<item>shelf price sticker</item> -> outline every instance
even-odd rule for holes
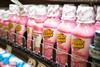
[[[35,60],[31,58],[29,58],[28,63],[32,65],[32,67],[35,67],[36,65],[36,60]]]
[[[11,53],[12,51],[12,47],[8,45],[7,44],[6,51]]]
[[[37,67],[47,67],[47,66],[39,62],[38,63]]]

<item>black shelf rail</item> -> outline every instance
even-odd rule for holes
[[[36,54],[36,53],[26,49],[27,48],[23,48],[23,46],[17,46],[17,44],[9,42],[8,40],[4,38],[0,38],[0,47],[4,48],[5,50],[7,48],[7,44],[8,45],[12,47],[12,52],[10,52],[16,56],[17,54],[17,58],[18,57],[27,62],[29,58],[29,57],[36,60],[36,63],[38,61],[42,63],[47,67],[60,67],[59,64],[56,63],[51,60],[47,60],[47,59],[38,54]],[[34,67],[37,67],[37,63],[36,66]]]

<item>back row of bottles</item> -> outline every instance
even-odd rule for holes
[[[44,5],[25,5],[22,11],[17,5],[11,4],[9,6],[9,10],[6,10],[0,9],[0,29],[7,31],[7,39],[11,42],[15,42],[18,46],[22,46],[29,50],[41,55],[42,56],[49,60],[53,60],[53,61],[58,63],[62,66],[60,67],[65,67],[67,63],[71,62],[70,63],[71,67],[87,67],[87,62],[90,55],[93,55],[94,60],[99,61],[100,63],[100,54],[99,50],[100,46],[99,47],[100,36],[100,32],[96,30],[99,30],[100,28],[100,6],[95,6],[95,7],[83,4],[76,6],[72,4],[64,4],[64,6],[61,6],[57,4],[51,5],[50,3],[48,6]],[[95,36],[95,42],[93,43],[93,42],[94,34]],[[98,54],[99,59],[95,58]],[[0,32],[0,36],[1,35],[4,33]],[[91,49],[89,55],[89,48]],[[95,67],[93,63],[92,67]],[[96,32],[96,36],[95,34],[95,30]],[[71,57],[67,56],[70,55]],[[13,34],[16,33],[16,35]],[[23,44],[24,41],[24,46]],[[93,45],[91,44],[95,44]],[[94,56],[95,54],[95,57]],[[70,58],[72,59],[69,59]]]

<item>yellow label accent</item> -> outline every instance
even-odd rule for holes
[[[30,31],[29,27],[28,26],[26,30],[28,34]]]
[[[49,38],[53,36],[53,31],[51,29],[47,29],[43,31],[43,34],[44,38]]]
[[[4,27],[2,26],[4,25],[0,24],[0,28]]]
[[[73,48],[80,48],[78,49],[84,48],[84,44],[85,42],[81,39],[79,39],[75,38],[77,39],[72,39],[72,42]]]
[[[8,30],[8,26],[7,26],[3,28],[6,32]]]
[[[60,33],[58,34],[57,35],[57,41],[58,43],[62,43],[66,42],[66,36],[64,34]]]
[[[13,28],[13,24],[11,23],[9,23],[8,26],[9,29],[12,29]]]
[[[16,32],[22,31],[21,30],[21,25],[19,23],[16,27]]]

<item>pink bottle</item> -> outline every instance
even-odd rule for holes
[[[28,18],[29,16],[29,19],[26,25],[27,37],[27,43],[26,41],[27,45],[27,49],[32,50],[33,46],[32,48],[33,44],[33,38],[32,40],[33,34],[33,27],[35,22],[33,18],[34,12],[34,11],[31,7],[33,6],[29,5],[24,5],[25,7],[25,13],[26,11]]]
[[[4,9],[0,9],[0,32],[1,30],[0,34],[0,38],[2,36],[3,26],[3,17],[2,17],[4,13],[5,10]]]
[[[26,24],[28,20],[28,17],[26,16],[18,16],[19,21],[16,25],[16,35],[17,33],[16,38],[16,44],[20,46],[21,45],[23,44],[23,36],[26,30]]]
[[[76,10],[76,6],[68,4],[66,4],[63,6],[62,15],[62,23],[60,23],[60,24],[57,28],[58,31],[57,36],[57,49],[60,51],[57,51],[56,60],[60,65],[61,63],[61,67],[65,67],[65,66],[68,61],[67,57],[68,59],[68,55],[67,55],[70,49],[71,44],[70,46],[71,33],[74,28],[75,28],[76,24],[75,21],[76,23],[75,19],[76,21],[76,15],[75,17]]]
[[[7,38],[8,28],[9,20],[8,19],[9,15],[9,11],[7,11],[5,10],[3,15],[2,18],[2,25],[3,25],[2,29],[3,29],[2,33],[2,37]]]
[[[98,29],[100,29],[100,6],[97,6],[96,18],[95,28]]]
[[[10,42],[14,42],[15,31],[16,25],[16,24],[19,20],[18,21],[19,10],[18,6],[13,4],[10,4],[9,6],[10,14],[8,18],[9,22],[8,27],[9,28],[8,31],[9,29],[8,34],[8,39]]]
[[[93,23],[94,23],[94,14],[93,7],[88,6],[84,5],[79,5],[77,11],[77,24],[76,28],[72,31],[71,44],[72,57],[71,58],[71,67],[87,67],[87,62],[85,62],[89,60],[87,60],[89,56],[89,45],[91,45],[92,38],[94,34],[95,30]]]
[[[28,22],[27,23],[27,49],[29,49],[29,50],[33,48],[32,45],[33,45],[32,41],[33,42],[32,38],[33,36],[33,27],[35,22],[33,18],[29,18]]]
[[[47,15],[45,14],[47,14],[47,10],[45,5],[40,5],[36,6],[35,10],[36,8],[36,13],[34,19],[36,23],[34,25],[34,49],[36,53],[40,53],[41,51],[40,50],[41,46],[41,42],[43,38],[42,36],[43,26],[44,21],[47,19]]]
[[[48,17],[46,21],[44,23],[43,36],[43,46],[44,44],[43,49],[43,54],[46,58],[50,60],[51,58],[52,60],[53,49],[54,45],[56,42],[57,26],[60,24],[60,9],[59,5],[48,5],[48,11],[47,15]]]

